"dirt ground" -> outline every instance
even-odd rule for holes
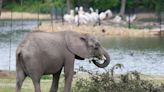
[[[4,70],[0,70],[0,78],[11,78],[15,77],[15,72],[11,71]]]

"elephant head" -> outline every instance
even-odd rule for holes
[[[68,50],[72,53],[74,54],[76,59],[92,58],[97,58],[98,60],[92,60],[95,65],[101,68],[103,68],[107,66],[110,62],[110,58],[108,54],[100,44],[98,40],[95,37],[88,34],[81,34],[74,32],[70,32],[66,34],[65,37],[66,42]],[[100,60],[101,60],[105,61],[103,63],[97,62]]]

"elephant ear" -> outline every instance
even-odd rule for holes
[[[78,56],[82,58],[85,58],[89,57],[89,52],[86,41],[87,41],[87,35],[85,34],[81,34],[74,32],[68,32],[65,34],[65,38],[67,46],[69,50],[69,51]]]

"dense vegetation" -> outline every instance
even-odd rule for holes
[[[164,84],[157,84],[151,81],[142,80],[140,77],[140,73],[139,73],[136,71],[127,73],[127,74],[122,75],[118,76],[114,76],[113,73],[114,73],[113,69],[110,70],[112,71],[107,71],[104,73],[99,74],[99,73],[94,74],[88,71],[87,71],[90,75],[89,79],[87,79],[81,78],[76,81],[74,89],[74,92],[164,92]]]
[[[143,80],[140,73],[136,71],[129,72],[125,74],[120,75],[116,75],[115,73],[115,69],[120,69],[124,66],[121,64],[115,64],[110,70],[106,70],[106,72],[102,73],[96,72],[96,73],[89,70],[87,70],[82,67],[78,70],[86,73],[88,74],[84,77],[81,77],[76,79],[75,83],[73,83],[73,92],[164,92],[164,84],[160,83],[157,83],[153,81]],[[50,79],[52,79],[52,77],[48,75],[42,77],[43,80]],[[62,92],[63,90],[64,84],[60,84],[59,88],[59,92]],[[63,81],[64,75],[62,75],[62,82],[60,83],[64,83],[64,79]]]
[[[3,8],[8,10],[21,11],[37,12],[39,11],[44,13],[49,12],[51,7],[66,7],[67,5],[66,0],[4,0],[3,3]],[[94,7],[92,8],[97,8],[101,10],[104,10],[109,8],[111,9],[118,10],[120,9],[121,1],[122,0],[67,0],[71,2],[71,6],[72,8],[78,6],[84,6],[85,8]],[[145,10],[156,11],[162,9],[163,9],[164,5],[163,0],[126,0],[126,9],[129,9],[133,8],[141,10]]]
[[[149,81],[141,80],[136,78],[132,79],[129,79],[128,74],[123,75],[119,78],[117,79],[113,79],[112,76],[109,75],[109,72],[106,73],[100,74],[98,74],[93,76],[93,75],[88,79],[82,79],[84,78],[78,79],[78,80],[75,85],[74,90],[74,92],[164,92],[164,84],[161,84],[159,85]],[[136,74],[135,77],[137,76]]]

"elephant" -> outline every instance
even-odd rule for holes
[[[102,68],[107,67],[110,62],[110,57],[106,50],[101,46],[99,41],[94,36],[87,34],[80,33],[72,31],[63,31],[59,32],[32,32],[28,33],[21,43],[18,46],[16,52],[16,92],[21,92],[21,89],[23,82],[27,76],[31,78],[35,89],[35,92],[41,92],[40,85],[40,80],[42,75],[48,75],[52,74],[53,75],[51,88],[50,87],[50,92],[57,92],[59,80],[62,69],[64,70],[65,83],[64,92],[70,92],[71,90],[71,86],[74,73],[74,63],[75,59],[78,59],[83,60],[86,58],[96,58],[99,60],[93,59],[92,60],[92,61],[97,67]]]

